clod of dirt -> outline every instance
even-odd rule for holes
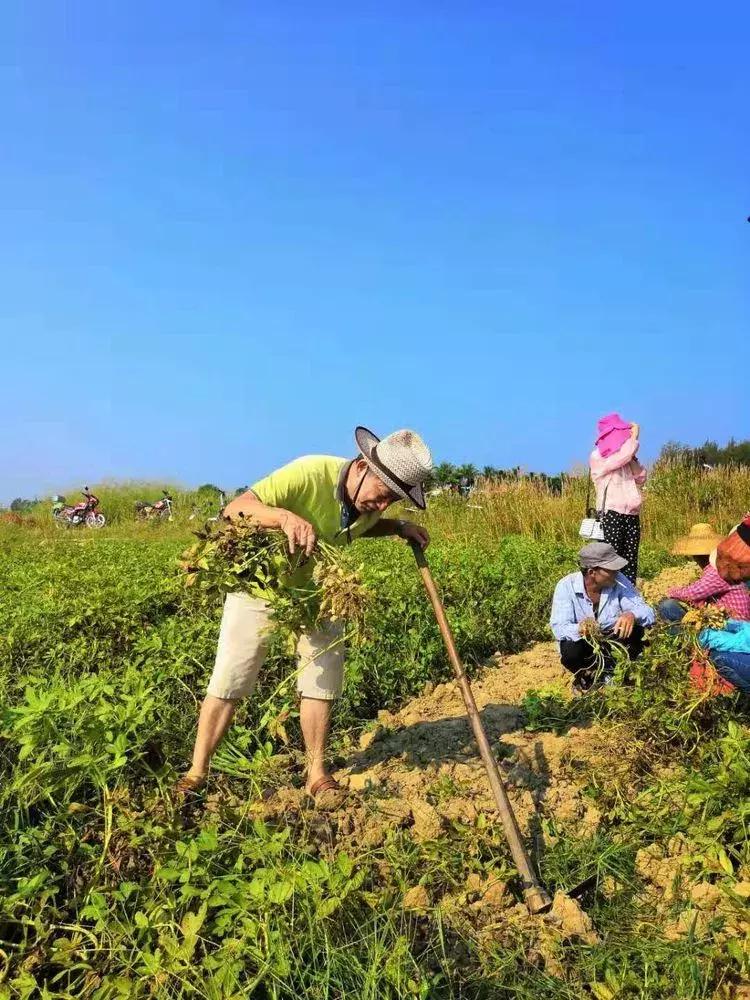
[[[693,886],[690,892],[690,900],[698,909],[705,910],[712,910],[718,908],[724,900],[724,896],[719,887],[710,883],[700,882]]]
[[[409,911],[424,912],[428,910],[430,906],[429,896],[425,887],[420,884],[409,889],[405,894],[402,901],[403,909]]]
[[[579,939],[588,944],[596,944],[599,940],[591,919],[581,908],[578,902],[559,890],[554,897],[552,908],[548,918],[551,923],[559,928],[562,937],[566,939]]]
[[[437,839],[442,831],[442,824],[440,816],[434,807],[418,799],[412,799],[409,803],[414,820],[413,829],[414,840],[421,842]]]
[[[398,798],[389,798],[377,800],[377,807],[382,816],[391,820],[396,825],[405,825],[411,817],[412,811],[408,803]]]
[[[504,906],[508,901],[510,897],[507,891],[507,883],[502,879],[488,875],[486,882],[486,886],[483,890],[481,898],[481,902],[486,905],[496,907]]]
[[[348,780],[349,789],[353,791],[361,791],[370,788],[376,788],[381,784],[380,779],[371,772],[364,772],[360,773],[353,773],[349,775]]]
[[[359,748],[363,751],[367,750],[373,743],[382,738],[384,731],[382,726],[378,725],[375,729],[363,732],[359,738]]]
[[[511,899],[507,892],[507,883],[495,872],[489,872],[483,877],[476,873],[469,874],[466,883],[467,894],[474,898],[475,904],[480,907],[500,907],[506,905]]]
[[[453,799],[437,807],[438,812],[441,817],[450,822],[460,822],[466,824],[472,824],[476,819],[478,814],[475,806],[472,802],[465,799]]]
[[[705,915],[698,910],[684,910],[677,918],[664,926],[664,935],[667,940],[677,940],[688,935],[698,938],[702,937],[706,931],[707,919]]]
[[[360,838],[360,842],[364,847],[372,848],[381,846],[385,841],[391,826],[387,820],[383,820],[379,818],[373,818],[368,822],[363,831]]]

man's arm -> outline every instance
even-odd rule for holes
[[[553,598],[550,622],[550,627],[555,637],[559,642],[565,639],[575,641],[581,640],[581,632],[575,618],[575,608],[569,594],[566,579],[562,579],[556,586]]]
[[[309,522],[287,510],[263,504],[252,491],[248,490],[231,501],[224,510],[224,516],[231,518],[242,516],[250,518],[262,528],[281,530],[286,534],[291,554],[298,548],[303,550],[306,556],[310,556],[316,541],[315,530]]]
[[[405,520],[389,518],[381,518],[367,531],[363,533],[361,537],[388,537],[394,535],[403,539],[417,541],[424,549],[429,543],[429,533],[421,526]]]
[[[617,582],[624,592],[620,598],[620,604],[624,612],[630,612],[638,623],[645,628],[653,625],[655,621],[655,613],[653,609],[645,600],[629,579],[622,574],[618,572]]]

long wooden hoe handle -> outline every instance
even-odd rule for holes
[[[513,860],[521,876],[526,904],[532,914],[544,912],[551,907],[552,900],[539,881],[523,844],[521,833],[495,758],[491,750],[466,673],[457,651],[453,635],[445,614],[444,608],[422,549],[418,543],[410,541],[411,546],[453,668],[454,673],[462,694],[469,719],[487,774]]]

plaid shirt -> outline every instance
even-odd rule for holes
[[[690,585],[673,589],[668,592],[668,597],[700,607],[710,603],[725,609],[733,620],[750,620],[750,591],[744,583],[732,585],[723,580],[714,567],[709,564],[698,581]]]

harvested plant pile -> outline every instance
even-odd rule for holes
[[[639,580],[639,586],[646,601],[653,605],[666,596],[670,589],[685,586],[697,580],[701,572],[696,563],[683,561],[682,565],[664,568],[653,580]]]
[[[363,583],[357,568],[344,558],[342,550],[321,542],[317,543],[313,556],[308,558],[300,551],[290,554],[287,538],[283,533],[260,528],[250,520],[241,518],[231,520],[223,518],[216,522],[209,522],[195,534],[198,540],[182,555],[185,587],[197,589],[205,599],[216,601],[228,592],[240,591],[269,602],[275,630],[295,638],[304,628],[313,628],[325,621],[343,621],[353,628],[361,626],[368,604],[369,592]],[[295,578],[306,571],[309,579],[295,585]]]

